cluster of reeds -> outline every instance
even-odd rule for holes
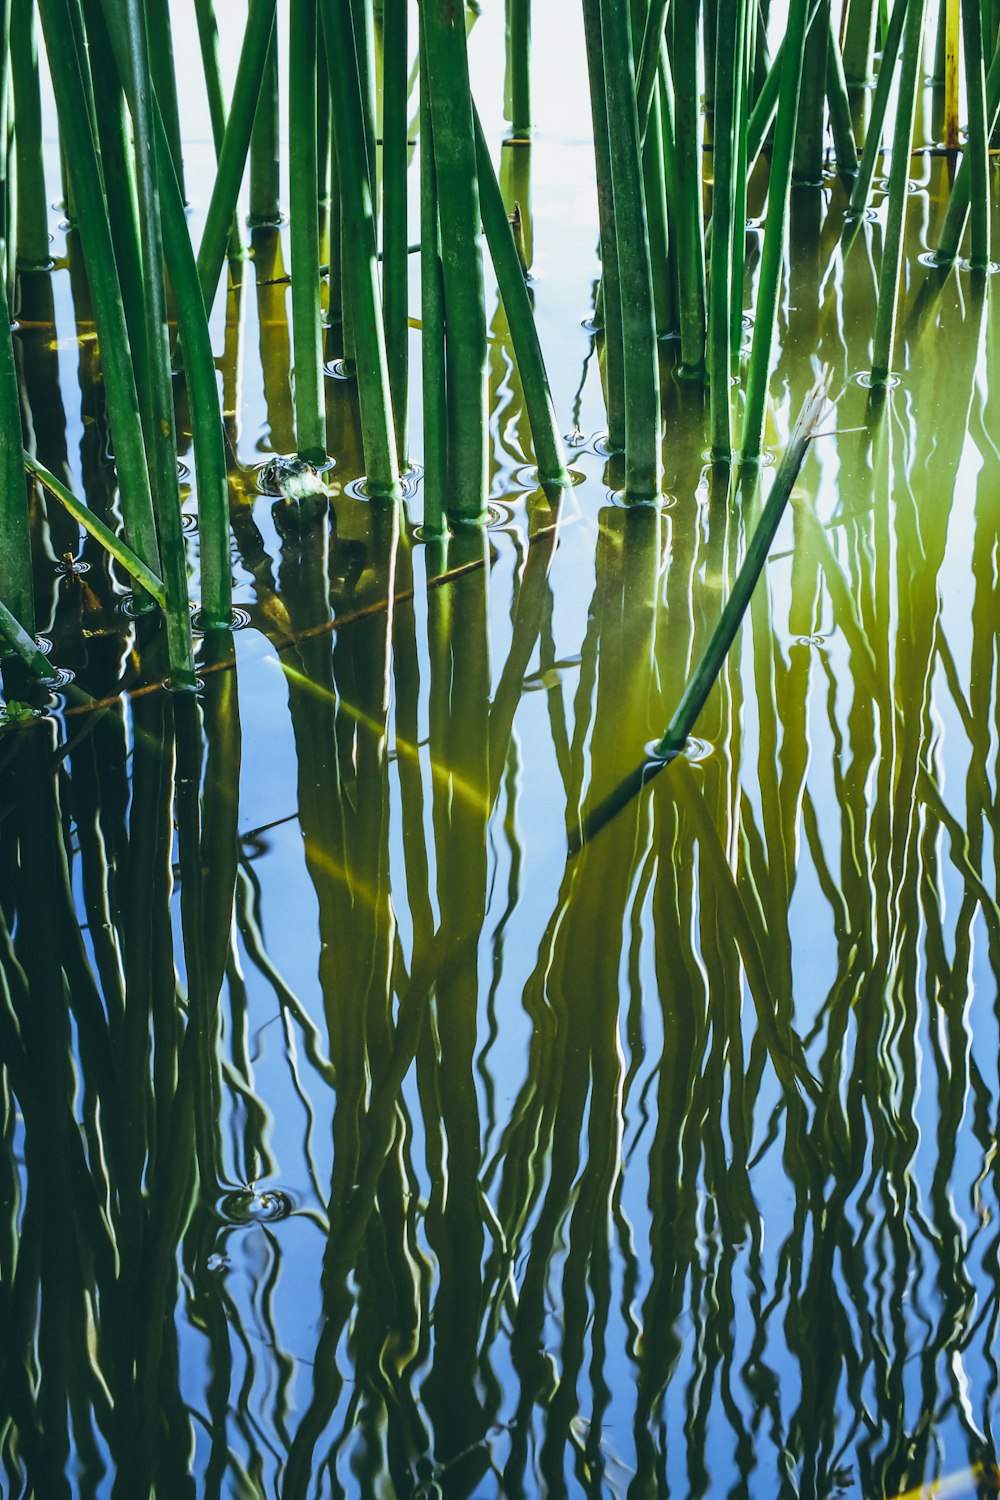
[[[421,232],[427,247],[423,260],[426,527],[431,531],[484,518],[486,489],[486,314],[481,243],[484,231],[516,349],[542,479],[559,483],[564,463],[517,247],[469,89],[462,8],[421,7],[419,43],[409,37],[407,5],[388,3],[378,13],[381,119],[375,121],[375,29],[372,5],[293,0],[286,70],[279,72],[275,0],[250,0],[232,100],[223,99],[216,16],[210,0],[196,11],[219,164],[196,255],[184,210],[183,165],[168,4],[54,0],[16,3],[0,49],[3,91],[13,74],[15,108],[8,122],[19,169],[7,182],[6,276],[0,299],[0,434],[4,467],[0,586],[5,653],[36,674],[45,668],[31,642],[35,629],[29,501],[38,484],[105,547],[133,581],[136,613],[160,607],[166,617],[170,670],[178,686],[193,682],[193,658],[179,492],[174,408],[184,385],[193,429],[200,541],[200,621],[205,630],[226,629],[231,617],[227,464],[221,405],[208,322],[228,255],[241,252],[237,208],[248,159],[252,158],[251,223],[273,222],[279,214],[276,104],[279,76],[287,82],[296,450],[299,460],[318,467],[328,451],[321,306],[324,276],[329,270],[331,314],[342,318],[345,352],[358,387],[368,493],[374,501],[397,499],[406,455],[408,303],[407,116],[411,51],[421,57]],[[121,527],[109,528],[23,449],[8,299],[23,296],[22,278],[48,262],[38,62],[39,39],[44,45],[55,93],[65,172],[66,205],[82,249],[98,339],[120,500]],[[333,264],[320,263],[324,239]]]
[[[657,340],[679,339],[679,374],[707,391],[712,458],[752,466],[760,461],[779,301],[788,247],[788,209],[793,188],[818,188],[828,177],[839,176],[847,194],[845,234],[854,235],[870,203],[875,170],[887,146],[891,152],[876,320],[871,355],[871,385],[883,388],[890,377],[898,313],[903,234],[914,127],[929,29],[926,0],[901,0],[888,11],[873,0],[790,0],[777,36],[769,24],[770,7],[741,0],[652,0],[630,8],[616,0],[584,0],[600,205],[607,404],[612,447],[626,452],[626,491],[636,497],[656,493],[658,477]],[[972,210],[971,267],[984,272],[989,264],[988,140],[1000,112],[1000,58],[996,7],[961,4],[967,141],[935,255],[939,267],[953,264]],[[958,0],[941,0],[938,41],[946,150],[958,146],[959,95]],[[761,205],[762,241],[747,232],[747,201]],[[896,105],[891,139],[885,127],[890,100]],[[752,342],[743,348],[746,317],[753,319]],[[709,188],[702,145],[711,147]]]
[[[0,457],[3,465],[0,600],[4,650],[37,675],[30,511],[40,488],[94,536],[132,580],[135,612],[164,612],[171,677],[181,687],[194,681],[193,654],[177,463],[176,406],[185,395],[193,433],[200,540],[200,624],[213,631],[231,622],[229,495],[223,412],[208,321],[228,259],[243,253],[238,203],[249,164],[252,225],[280,218],[278,98],[287,89],[295,455],[300,464],[321,467],[329,446],[323,318],[357,387],[367,492],[373,503],[395,503],[408,462],[410,233],[419,234],[424,527],[429,536],[484,521],[487,489],[487,251],[511,334],[541,482],[564,483],[565,461],[526,284],[516,204],[504,200],[470,88],[466,6],[395,0],[290,0],[287,58],[278,55],[277,0],[249,0],[232,98],[224,98],[213,0],[198,0],[197,18],[218,166],[197,251],[184,210],[184,167],[167,0],[11,0],[0,53],[7,136],[0,329],[6,330],[48,254],[38,52],[44,45],[63,145],[66,205],[82,251],[98,340],[120,502],[120,524],[107,525],[23,448],[14,346],[0,331]],[[761,456],[793,185],[821,182],[831,139],[835,171],[850,188],[848,231],[854,234],[869,202],[891,104],[895,111],[870,382],[878,388],[890,379],[898,309],[910,153],[928,23],[926,0],[899,0],[888,13],[873,0],[791,0],[780,42],[766,6],[743,0],[583,0],[600,210],[602,277],[599,305],[610,449],[624,455],[626,499],[647,502],[661,493],[663,340],[678,338],[681,377],[707,393],[712,457],[754,470]],[[971,214],[971,266],[989,265],[989,139],[1000,105],[996,9],[967,0],[961,7],[967,141],[939,241],[938,264],[953,262]],[[507,0],[509,115],[515,140],[531,134],[529,0]],[[940,0],[940,47],[946,146],[958,146],[959,4]],[[407,206],[413,128],[418,133],[419,225],[410,225]],[[746,228],[749,201],[764,204],[759,266]],[[749,351],[742,344],[746,314],[754,321]],[[702,146],[711,141],[710,193]],[[877,52],[876,89],[865,90]]]

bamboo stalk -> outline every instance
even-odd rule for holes
[[[746,464],[758,463],[761,454],[766,401],[785,248],[792,161],[798,111],[808,7],[808,0],[791,0],[785,38],[769,180],[766,224],[760,271],[752,345],[747,376],[741,460]]]
[[[320,298],[319,211],[317,188],[317,0],[291,0],[289,43],[289,164],[295,421],[298,455],[310,463],[321,463],[326,458],[326,423],[322,373],[322,344]]]
[[[903,45],[889,181],[887,218],[880,275],[872,358],[871,379],[873,386],[884,386],[888,379],[892,362],[903,248],[903,234],[916,100],[921,58],[923,23],[926,0],[910,0],[904,27]]]

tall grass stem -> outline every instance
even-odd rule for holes
[[[289,40],[289,161],[295,424],[299,457],[318,464],[326,458],[326,426],[322,366],[322,341],[320,304],[319,206],[317,188],[317,0],[291,0]]]
[[[904,27],[900,74],[889,179],[887,217],[880,274],[872,359],[871,378],[873,386],[885,385],[891,371],[903,249],[903,233],[908,190],[911,151],[923,37],[923,24],[926,0],[909,0]]]
[[[788,207],[808,14],[808,0],[790,0],[787,31],[784,38],[779,93],[768,187],[767,215],[758,286],[753,337],[746,381],[746,397],[741,454],[744,463],[756,463],[761,456],[766,403],[787,234]]]

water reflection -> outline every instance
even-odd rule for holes
[[[996,307],[980,285],[952,278],[910,323],[906,381],[878,408],[855,383],[874,282],[864,233],[841,255],[837,201],[797,206],[802,255],[776,379],[780,428],[828,359],[844,387],[830,435],[819,439],[741,636],[697,728],[709,753],[676,762],[575,857],[567,837],[664,726],[713,628],[745,543],[745,518],[703,466],[703,412],[689,388],[667,381],[669,510],[606,505],[615,466],[579,448],[588,483],[564,494],[511,493],[527,457],[519,392],[500,315],[492,326],[493,488],[510,512],[490,533],[422,545],[408,511],[377,510],[346,490],[361,470],[351,381],[327,381],[333,469],[327,485],[295,500],[254,495],[252,463],[292,448],[286,291],[277,232],[254,231],[254,264],[230,297],[223,356],[238,591],[255,629],[204,641],[200,698],[168,696],[146,622],[128,620],[106,558],[35,495],[36,590],[55,649],[101,706],[43,717],[0,737],[0,1456],[11,1495],[898,1495],[946,1474],[968,1495],[995,1476],[998,1165],[997,565],[1000,482]],[[70,236],[69,275],[33,273],[19,338],[23,397],[38,455],[107,517],[115,496],[89,311]],[[79,419],[54,352],[67,317],[78,329]],[[572,421],[586,430],[599,372],[588,351]],[[505,186],[520,202],[529,164],[517,157]],[[54,571],[65,551],[91,564],[85,576]],[[263,434],[240,429],[249,402]]]

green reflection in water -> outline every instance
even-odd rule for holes
[[[202,650],[203,695],[195,702],[162,693],[155,641],[137,658],[106,558],[54,512],[35,555],[40,612],[59,654],[102,706],[16,726],[0,737],[0,1481],[12,1495],[899,1495],[934,1477],[971,1496],[994,1472],[998,1247],[998,527],[997,303],[969,279],[948,284],[909,339],[907,380],[877,409],[849,377],[863,367],[876,279],[861,235],[841,262],[837,210],[795,202],[795,294],[781,329],[779,428],[828,360],[844,387],[831,435],[819,438],[734,652],[698,724],[699,743],[573,860],[566,831],[619,780],[671,712],[714,627],[746,542],[746,520],[703,467],[704,421],[689,389],[665,381],[669,508],[628,510],[605,500],[620,477],[588,446],[576,452],[587,483],[551,497],[523,483],[523,407],[501,316],[491,325],[492,495],[504,508],[491,531],[423,545],[406,511],[378,510],[348,491],[361,463],[351,382],[328,382],[337,465],[325,490],[294,503],[254,496],[245,408],[259,419],[262,455],[290,450],[289,347],[278,235],[255,231],[256,266],[229,298],[223,366],[233,468],[234,569],[254,629]],[[32,279],[34,319],[17,337],[38,456],[107,517],[115,500],[89,314],[70,237],[68,265]],[[79,403],[53,355],[68,317],[77,320]],[[577,411],[592,410],[597,365],[587,349]],[[90,571],[54,572],[67,550]]]

